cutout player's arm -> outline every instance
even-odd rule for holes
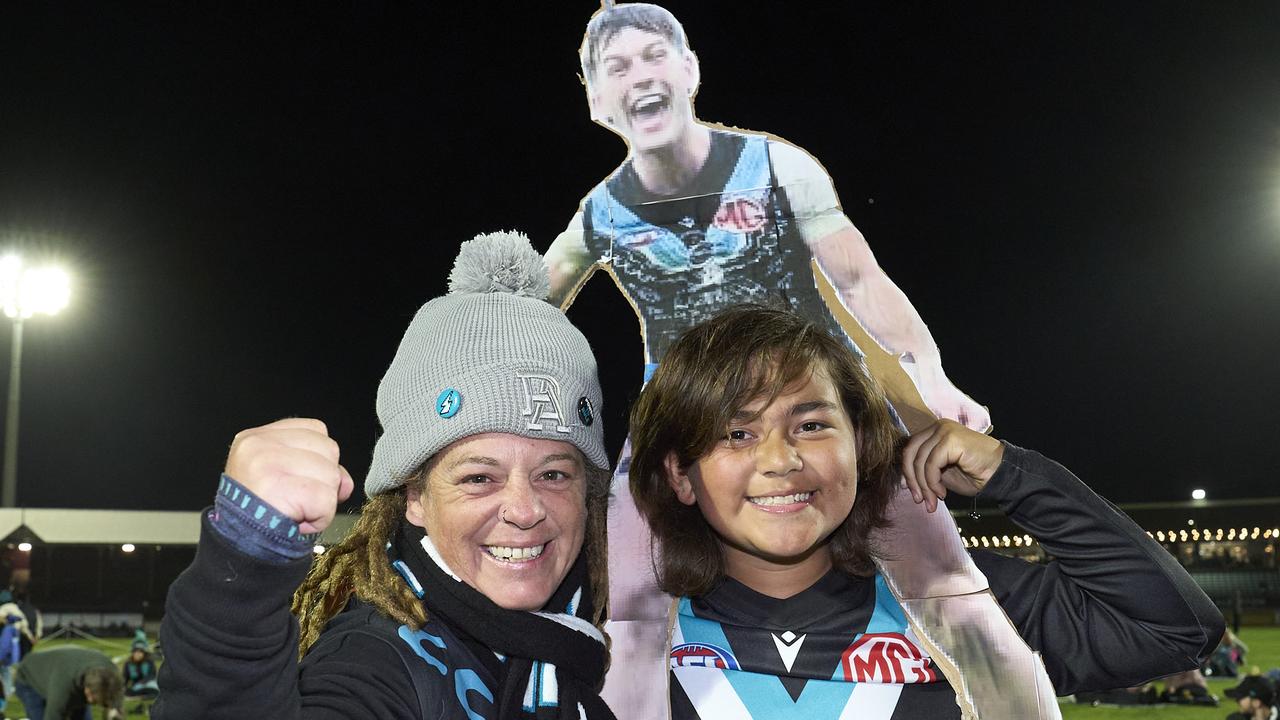
[[[842,211],[830,178],[818,162],[801,149],[776,140],[770,143],[771,157],[779,185],[785,190],[805,242],[822,271],[837,291],[843,305],[886,351],[915,365],[907,368],[930,409],[940,417],[955,419],[974,429],[985,431],[991,426],[988,411],[953,385],[943,371],[938,347],[921,317],[905,294],[888,276],[876,260],[865,238]]]
[[[596,261],[587,249],[584,236],[583,214],[580,210],[573,217],[565,230],[559,234],[550,246],[545,255],[550,277],[550,292],[548,301],[564,310],[568,309],[581,285],[589,278]]]

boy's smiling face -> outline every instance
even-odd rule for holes
[[[696,505],[723,542],[727,575],[768,594],[776,594],[777,582],[763,583],[774,590],[762,590],[760,580],[779,577],[779,570],[802,585],[782,597],[803,590],[832,566],[827,539],[847,518],[855,501],[857,478],[857,433],[825,368],[816,367],[766,405],[767,398],[755,398],[737,411],[722,440],[688,467],[680,468],[673,454],[667,461],[668,479],[681,503]]]

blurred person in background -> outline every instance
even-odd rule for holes
[[[131,648],[130,655],[122,667],[122,678],[124,682],[124,694],[127,699],[149,700],[157,696],[159,691],[157,681],[157,666],[151,655],[150,646],[145,639],[134,639]],[[140,704],[133,711],[138,711],[143,708]]]
[[[1243,678],[1238,685],[1223,692],[1226,696],[1237,701],[1238,711],[1229,715],[1226,720],[1277,720],[1278,712],[1274,703],[1275,688],[1269,679],[1256,672]]]
[[[117,720],[122,717],[123,683],[118,670],[111,658],[96,650],[73,646],[61,646],[34,653],[24,658],[18,667],[15,679],[15,694],[23,704],[29,720],[93,720],[92,707],[97,706],[103,707],[109,720]]]

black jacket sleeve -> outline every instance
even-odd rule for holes
[[[1196,667],[1217,645],[1226,627],[1222,615],[1175,559],[1115,506],[1094,493],[1067,469],[1041,455],[1006,443],[1003,463],[980,494],[980,499],[995,501],[1013,522],[1039,541],[1052,560],[1043,566],[981,550],[971,554],[988,579],[994,593],[1027,644],[1042,654],[1050,678],[1059,694],[1133,686],[1151,679]]]
[[[394,648],[374,637],[354,633],[339,643],[326,643],[326,652],[309,654],[300,676],[297,658],[299,627],[289,610],[290,597],[308,572],[310,557],[282,565],[259,560],[240,552],[210,526],[206,512],[195,560],[170,587],[160,635],[166,659],[159,672],[160,695],[151,713],[161,720],[262,717],[296,720],[300,718],[332,720],[402,718],[421,716],[412,680]]]

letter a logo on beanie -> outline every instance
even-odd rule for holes
[[[564,415],[560,402],[560,386],[556,379],[549,376],[539,375],[518,375],[523,384],[525,400],[522,414],[529,419],[527,429],[531,430],[546,431],[545,423],[552,423],[555,431],[568,434],[571,429],[563,424]]]

